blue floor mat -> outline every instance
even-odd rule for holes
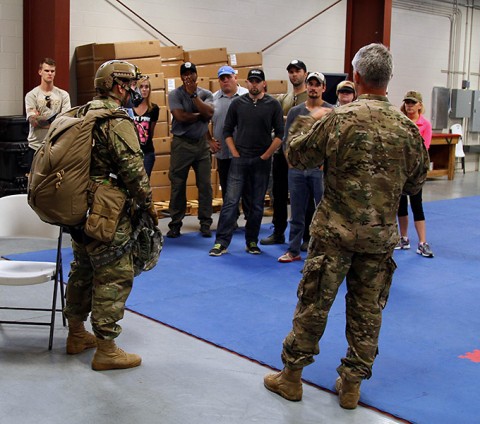
[[[412,422],[442,424],[479,422],[480,410],[478,399],[480,375],[480,319],[477,311],[479,300],[480,227],[477,223],[480,196],[424,203],[428,240],[435,254],[434,259],[424,258],[415,253],[416,237],[412,221],[410,231],[412,247],[409,251],[396,251],[394,257],[398,265],[394,278],[389,301],[384,313],[378,356],[373,369],[373,377],[362,384],[361,402]],[[235,234],[227,255],[212,258],[208,254],[214,239],[205,239],[196,233],[186,234],[177,239],[166,239],[161,258],[156,268],[137,278],[127,304],[129,309],[190,334],[275,368],[282,368],[280,353],[283,339],[290,329],[303,262],[280,264],[277,259],[286,249],[287,245],[262,246],[263,255],[250,255],[245,252],[244,232],[240,228]],[[321,387],[332,390],[337,375],[335,370],[346,350],[344,306],[345,288],[343,284],[331,311],[326,331],[320,345],[321,353],[316,358],[316,362],[304,370],[303,378]],[[11,255],[13,259],[43,259],[45,251],[31,254]],[[71,249],[64,249],[66,269],[71,256]],[[272,230],[263,225],[260,237],[266,237]]]

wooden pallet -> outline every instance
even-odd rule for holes
[[[155,209],[159,218],[169,217],[168,209],[169,211],[169,201],[163,201],[161,202],[154,202]],[[198,200],[188,200],[186,207],[186,216],[198,216],[198,211],[199,205]],[[213,212],[219,212],[222,206],[223,202],[222,198],[213,198],[212,201]]]

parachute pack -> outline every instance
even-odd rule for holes
[[[74,226],[84,222],[89,208],[87,197],[89,191],[94,192],[96,185],[90,178],[91,151],[94,142],[92,135],[93,127],[98,119],[128,118],[126,111],[119,109],[91,109],[83,116],[78,116],[79,107],[75,107],[57,117],[52,123],[43,144],[35,154],[28,180],[28,203],[41,219],[47,223],[64,226]]]

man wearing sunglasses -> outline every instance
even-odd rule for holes
[[[57,114],[65,111],[71,108],[70,97],[66,91],[54,86],[54,81],[56,69],[56,62],[50,58],[44,58],[39,65],[38,73],[40,76],[40,85],[34,88],[25,95],[25,103],[26,117],[30,125],[28,139],[29,150],[27,153],[27,159],[30,167],[32,162],[35,151],[40,147],[48,131],[50,124]]]

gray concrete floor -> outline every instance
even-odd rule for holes
[[[144,360],[141,367],[129,370],[95,372],[90,369],[91,351],[69,357],[64,353],[66,332],[58,318],[52,352],[47,350],[47,329],[26,326],[0,325],[0,423],[5,424],[49,423],[53,424],[110,423],[217,424],[234,424],[255,423],[266,424],[337,423],[380,424],[404,422],[371,409],[360,407],[353,411],[345,411],[339,407],[336,395],[305,384],[303,401],[295,403],[287,401],[264,389],[262,379],[268,368],[143,317],[127,311],[121,323],[124,330],[117,342],[123,349],[140,354]],[[475,195],[480,194],[480,174],[476,172],[464,174],[457,173],[453,182],[443,179],[429,180],[424,189],[424,201]],[[43,302],[48,304],[50,293],[46,285],[18,288],[0,286],[0,300],[15,302]],[[46,242],[7,240],[0,243],[0,255],[56,247]],[[198,231],[198,222],[195,217],[187,217],[182,231]],[[160,225],[165,232],[169,219],[162,219]],[[320,360],[311,366],[322,366]],[[271,222],[271,218],[265,218],[263,222]],[[70,242],[66,235],[66,246]]]

